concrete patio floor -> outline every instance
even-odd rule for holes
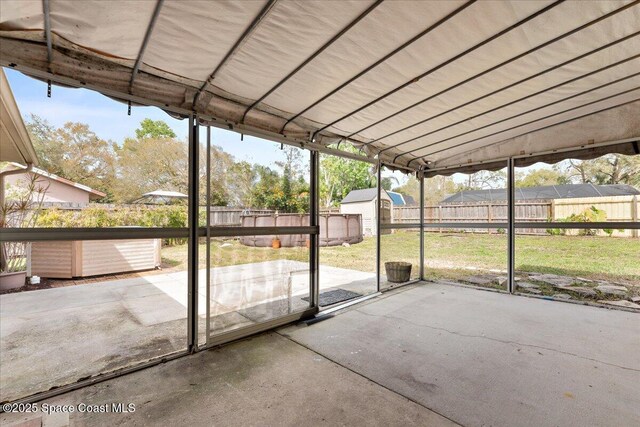
[[[1,414],[0,425],[29,421],[81,425],[317,425],[438,425],[573,426],[627,426],[640,425],[640,361],[638,354],[640,339],[640,316],[635,313],[529,298],[441,284],[424,283],[404,287],[346,309],[319,323],[294,325],[88,387],[47,400],[51,404],[76,404],[135,403],[134,414],[59,414],[41,418],[42,414]]]
[[[0,401],[10,401],[58,386],[74,382],[78,379],[186,349],[187,325],[187,271],[176,271],[126,279],[112,280],[80,285],[0,295]],[[263,319],[284,315],[288,309],[305,309],[309,303],[300,299],[309,293],[309,277],[306,263],[282,260],[212,269],[212,283],[210,296],[211,330],[215,333],[250,325]],[[322,266],[323,283],[362,293],[372,293],[375,289],[375,274]],[[199,270],[199,343],[204,344],[206,340],[206,270]],[[292,304],[288,304],[289,283],[291,287]],[[290,272],[297,272],[288,280]],[[326,284],[321,290],[330,289]]]
[[[86,414],[58,415],[44,422],[80,425],[201,425],[453,425],[451,420],[462,425],[555,426],[621,426],[640,425],[640,316],[635,313],[515,296],[443,284],[423,283],[398,289],[346,309],[319,323],[294,325],[88,387],[47,400],[50,404],[74,404],[135,403],[136,412],[127,414]],[[39,418],[38,414],[4,414],[0,416],[3,425]]]
[[[310,326],[295,326],[282,329],[280,333],[339,364],[463,425],[474,426],[640,426],[640,314],[510,295],[443,284],[421,284],[403,288],[367,303],[360,304],[337,316]]]

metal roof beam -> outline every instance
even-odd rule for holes
[[[385,0],[376,0],[373,4],[351,22],[322,46],[285,77],[281,80],[247,108],[243,114],[241,121],[243,123],[247,115],[247,114],[282,85],[323,52],[331,45],[343,36],[348,31],[363,19]]]
[[[470,0],[433,24],[400,46],[378,60],[322,97],[286,121],[279,133],[283,133],[288,124],[325,100],[336,93],[393,56],[418,40],[428,33],[452,18],[477,1],[478,0]]]
[[[49,65],[49,69],[52,61],[52,38],[51,33],[50,10],[50,4],[49,0],[43,0],[43,12],[44,18],[45,38],[47,50],[47,61]]]
[[[640,0],[635,1],[599,17],[574,29],[569,31],[528,50],[520,54],[460,82],[433,95],[427,97],[386,117],[375,122],[350,134],[346,138],[348,139],[359,133],[387,120],[397,116],[411,109],[445,93],[493,71],[532,53],[548,46],[600,22],[633,6],[640,3]],[[411,125],[370,141],[364,144],[370,144],[376,142],[393,135],[423,123],[424,121],[419,122]],[[547,10],[552,6],[559,4],[555,3],[540,11],[541,12]]]
[[[491,36],[477,44],[454,56],[398,87],[380,97],[366,105],[357,109],[335,122],[336,123],[356,113],[369,106],[374,104],[390,95],[427,76],[452,63],[487,44],[508,33],[552,9],[566,0],[559,0],[537,11],[525,18]],[[357,131],[350,134],[344,138],[348,139],[359,133],[391,118],[427,100],[424,100],[405,108],[400,111],[377,121]],[[386,135],[373,141],[364,144],[369,144],[391,135]],[[430,99],[438,95],[433,95],[427,99]],[[451,90],[451,87],[446,90]]]
[[[135,79],[139,71],[141,65],[144,53],[149,42],[154,28],[158,18],[161,9],[164,2],[164,0],[158,0],[157,2],[150,21],[148,25],[137,57],[131,75],[129,85],[129,93],[131,93]]]
[[[498,110],[574,82],[604,71],[640,57],[640,53],[587,73],[517,99],[485,111],[423,134],[384,149],[377,154],[379,154],[425,137],[438,132]],[[571,99],[575,97],[601,88],[635,76],[639,73],[635,73],[612,82],[607,83],[550,103],[543,106],[528,110],[491,124],[480,127],[444,140],[435,142],[415,149],[398,154],[395,159],[403,155],[413,153],[421,150],[447,141],[453,138],[500,123],[543,108]],[[580,59],[585,56],[591,55],[595,51],[592,51],[584,55],[553,67],[535,75],[508,86],[513,86],[557,68]],[[434,118],[451,111],[458,109],[503,90],[503,88],[437,115],[432,117]],[[601,50],[609,46],[606,45],[596,50]],[[640,31],[631,35],[633,36],[640,34]],[[613,43],[618,43],[625,40],[622,39]],[[625,37],[625,39],[629,38],[630,36]]]
[[[609,96],[574,107],[562,111],[537,119],[486,135],[480,138],[476,138],[456,145],[455,147],[449,148],[445,148],[429,153],[425,155],[417,156],[406,164],[407,167],[416,160],[424,159],[426,157],[476,142],[482,139],[497,135],[506,132],[556,116],[601,102],[639,90],[640,86],[639,86]],[[530,133],[535,132],[565,123],[574,120],[585,117],[623,105],[640,100],[640,97],[631,101],[625,102],[621,104],[604,108],[595,112],[590,113],[575,117],[556,123],[512,137],[510,138],[516,138]],[[442,161],[464,153],[459,153],[440,160]],[[497,144],[504,141],[497,141],[486,146]]]
[[[278,0],[268,0],[264,7],[261,10],[226,54],[210,75],[204,82],[194,97],[193,105],[196,105],[201,95],[209,84],[213,81],[221,70],[251,36],[258,27],[259,25],[266,17],[276,4]]]

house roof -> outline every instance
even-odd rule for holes
[[[627,151],[640,134],[640,84],[637,38],[640,4],[629,1],[412,1],[210,1],[49,1],[44,9],[41,1],[0,1],[0,64],[39,78],[96,90],[114,98],[159,106],[180,114],[196,113],[206,123],[293,144],[327,147],[339,141],[353,142],[368,158],[415,170],[478,165],[482,169],[509,157],[559,152],[556,162],[567,156],[564,152],[595,144],[624,143]],[[624,148],[606,145],[610,153]]]
[[[26,165],[29,164],[38,165],[38,159],[29,134],[27,130],[15,100],[7,78],[3,70],[0,68],[0,161],[5,162],[15,162]]]
[[[403,195],[400,193],[391,191],[387,191],[392,201],[395,206],[404,206],[407,204],[405,200]]]
[[[106,196],[106,193],[93,189],[85,185],[78,183],[72,181],[61,177],[57,175],[50,173],[39,168],[34,168],[29,172],[52,180],[78,189],[89,193],[89,197],[93,200],[102,198]],[[11,162],[8,169],[23,169],[26,171],[26,167],[15,162]]]
[[[407,206],[414,206],[417,204],[414,198],[410,195],[403,195],[405,202]]]
[[[145,196],[157,197],[178,198],[188,198],[188,195],[176,191],[156,190],[154,191],[143,194],[143,198]]]
[[[602,197],[636,195],[640,195],[640,191],[630,185],[623,184],[607,185],[581,184],[571,184],[569,185],[558,185],[517,188],[515,194],[517,200],[541,200],[573,198]],[[440,203],[454,203],[473,202],[496,201],[505,201],[507,197],[507,190],[503,188],[501,189],[476,190],[462,191],[446,198]]]
[[[377,197],[377,188],[369,188],[367,189],[359,189],[350,191],[347,195],[341,202],[342,204],[353,203],[365,202],[373,200]],[[389,192],[382,190],[382,191],[387,193],[391,197]]]
[[[176,200],[184,199],[188,199],[188,195],[175,191],[160,190],[157,190],[143,194],[140,198],[139,198],[132,201],[132,203],[137,203],[142,204],[146,203],[151,204],[166,204],[171,203]]]

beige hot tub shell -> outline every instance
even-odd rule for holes
[[[160,265],[161,259],[160,253],[161,245],[161,239],[136,239],[134,240],[75,241],[32,242],[27,257],[31,275],[49,278],[63,278],[84,277],[144,270],[153,269]]]

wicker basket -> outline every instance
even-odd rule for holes
[[[388,282],[399,283],[406,282],[410,280],[412,264],[407,262],[385,262],[385,269]]]

